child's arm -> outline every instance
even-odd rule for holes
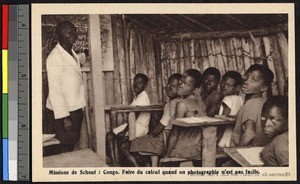
[[[209,103],[206,110],[207,116],[213,117],[218,114],[219,110],[219,106],[221,101],[222,101],[222,97],[221,94],[217,94],[219,95],[215,95],[213,99]]]
[[[152,133],[152,135],[156,136],[163,132],[165,126],[163,126],[160,122],[158,123],[157,124],[154,129]]]
[[[222,104],[223,110],[222,115],[229,116],[229,115],[231,111],[231,110],[223,101]]]
[[[208,116],[212,117],[216,115],[218,110],[218,105],[217,104],[213,104],[207,107],[207,111],[206,112]]]
[[[240,138],[239,145],[240,146],[245,146],[249,145],[252,140],[255,136],[255,122],[252,120],[247,120],[243,125],[243,129],[244,131]]]
[[[171,152],[171,151],[175,145],[178,139],[178,128],[177,126],[173,126],[173,127],[170,134],[167,147],[166,153],[166,157],[168,157]],[[185,104],[183,103],[185,102],[178,102],[176,109],[175,116],[175,118],[183,118],[186,112],[187,112],[187,108]]]

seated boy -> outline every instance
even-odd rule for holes
[[[243,78],[243,82],[241,90],[245,95],[245,103],[240,109],[237,115],[236,119],[236,123],[232,133],[231,142],[231,146],[253,146],[264,145],[269,141],[263,133],[261,123],[261,113],[263,105],[266,101],[263,97],[263,93],[270,87],[274,77],[274,75],[271,70],[264,66],[257,64],[253,64],[246,72]]]
[[[261,157],[264,162],[266,166],[289,166],[289,157],[288,126],[288,98],[284,96],[275,96],[270,99],[264,104],[262,113],[262,117],[263,131],[266,136],[273,140],[268,144],[267,144],[261,153]]]
[[[206,114],[209,116],[213,116],[217,115],[219,110],[220,104],[222,100],[222,96],[218,89],[218,83],[219,85],[221,75],[218,69],[213,67],[209,67],[204,71],[203,76],[204,80],[203,81],[203,86],[201,89],[201,94],[200,92],[201,97],[204,102],[206,106]]]
[[[164,108],[164,112],[163,116],[160,121],[155,127],[152,133],[149,135],[137,138],[131,142],[130,152],[145,152],[153,154],[153,156],[151,156],[152,163],[152,167],[156,167],[158,164],[158,156],[163,155],[164,152],[166,147],[166,142],[168,138],[170,131],[172,127],[171,120],[173,120],[175,116],[175,110],[178,99],[178,93],[177,93],[179,81],[181,79],[182,75],[178,73],[177,73],[170,75],[166,88],[166,92],[169,99]]]
[[[243,104],[243,100],[241,96],[239,94],[240,87],[242,83],[242,78],[241,74],[235,71],[228,71],[223,75],[221,85],[221,93],[224,97],[221,104],[219,112],[219,115],[232,116],[236,116],[236,115],[240,108]],[[233,126],[219,126],[218,129],[218,141],[220,140],[219,144],[217,144],[221,147],[226,147],[230,146],[231,133],[232,133]]]
[[[110,157],[112,162],[111,166],[119,166],[119,164],[114,153],[115,140],[117,141],[117,145],[122,147],[121,152],[124,152],[123,153],[128,160],[132,157],[128,157],[129,153],[129,149],[127,149],[129,141],[128,140],[128,136],[126,136],[128,128],[128,126],[120,125],[125,129],[118,133],[115,133],[117,129],[121,128],[119,127],[115,128],[112,132],[108,132],[106,136],[106,142],[108,150],[108,154]],[[150,105],[150,101],[148,95],[145,91],[148,82],[148,78],[145,74],[139,73],[135,75],[133,83],[133,89],[135,94],[135,98],[134,98],[132,103],[130,104],[133,106],[145,106]],[[141,112],[137,117],[136,122],[136,137],[138,137],[143,136],[147,134],[149,129],[150,113],[145,112]]]

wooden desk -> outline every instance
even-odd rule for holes
[[[224,148],[224,152],[239,164],[243,167],[261,167],[264,165],[254,165],[248,162],[247,159],[244,158],[237,150],[237,149],[242,148],[251,148],[249,147],[233,147],[229,148]]]
[[[189,123],[185,122],[185,120],[189,121],[189,118],[181,118],[179,119],[175,119],[174,123],[173,124],[178,126],[187,127],[201,127],[202,129],[202,135],[203,139],[202,146],[202,167],[215,167],[216,163],[217,153],[217,126],[220,125],[227,125],[234,124],[234,119],[227,120],[216,118],[220,120],[213,122],[204,122],[200,120],[202,118],[199,118],[199,122],[193,123]]]

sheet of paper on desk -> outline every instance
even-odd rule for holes
[[[177,118],[176,121],[187,123],[200,123],[209,122],[207,123],[212,122],[216,122],[225,121],[222,119],[212,117],[204,116],[202,117],[197,117],[181,118]]]
[[[43,134],[43,142],[47,141],[53,138],[53,136],[54,138],[56,134]]]
[[[126,123],[124,124],[123,124],[113,129],[113,133],[116,135],[125,130],[125,128],[129,125]]]
[[[252,147],[250,148],[238,148],[237,151],[240,155],[244,157],[251,165],[256,165],[261,166],[265,164],[261,161],[260,156],[260,154],[264,147]]]

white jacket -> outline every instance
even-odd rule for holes
[[[54,111],[55,119],[63,118],[69,116],[69,112],[83,108],[86,104],[84,93],[84,86],[82,78],[81,70],[79,61],[75,52],[72,49],[73,58],[69,53],[63,49],[59,43],[58,43],[48,56],[46,61],[47,73],[49,89],[49,94],[46,103],[46,107]]]

